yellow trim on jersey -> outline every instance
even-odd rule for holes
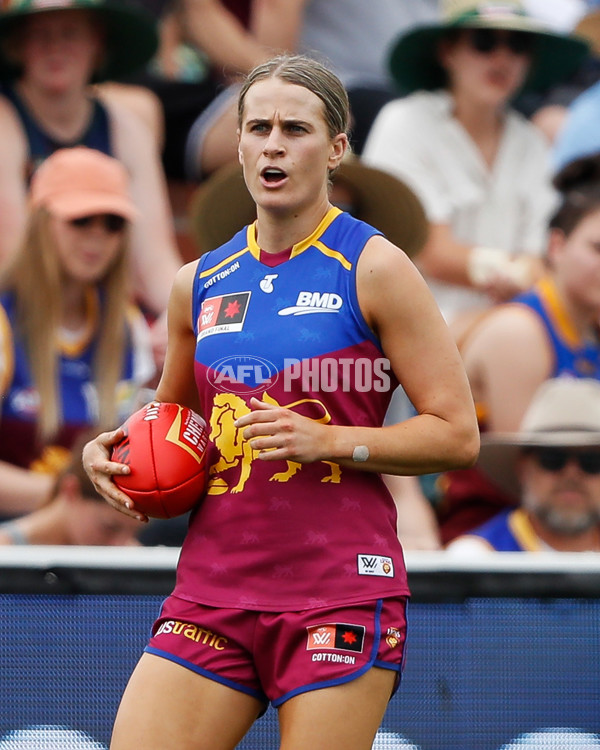
[[[247,246],[241,250],[236,252],[229,256],[221,262],[214,266],[210,268],[206,269],[199,274],[199,278],[201,279],[211,275],[216,272],[220,269],[225,265],[234,261],[249,250],[249,248],[251,252],[253,250]],[[248,228],[248,236],[250,233],[250,231],[254,225],[250,225]]]
[[[65,340],[58,336],[58,346],[62,354],[67,357],[74,358],[79,356],[90,344],[96,333],[100,316],[100,307],[98,291],[95,289],[89,289],[86,293],[86,320],[85,327],[77,341]]]
[[[542,303],[548,314],[555,326],[559,334],[571,349],[580,347],[582,343],[581,339],[576,329],[558,295],[556,287],[550,278],[544,278],[538,284]]]
[[[260,248],[257,242],[256,235],[256,221],[248,226],[247,235],[247,239],[248,249],[253,257],[260,262]]]
[[[344,255],[339,252],[328,247],[318,239],[330,225],[336,217],[343,213],[338,207],[331,207],[317,227],[308,237],[292,246],[290,258],[294,258],[311,246],[316,248],[325,255],[336,260],[347,270],[351,270],[353,264],[346,259]],[[248,248],[255,259],[260,260],[260,248],[256,239],[256,228],[254,223],[248,227]]]
[[[314,245],[317,249],[325,255],[331,258],[336,260],[348,271],[352,269],[352,263],[345,258],[339,251],[336,251],[326,246],[319,241],[315,241]]]
[[[0,371],[0,396],[5,393],[14,376],[14,356],[13,333],[9,320],[4,307],[0,304],[0,345],[3,351],[2,357],[0,360],[2,367]]]
[[[311,246],[316,246],[320,249],[318,239],[329,226],[337,216],[339,216],[342,212],[338,207],[331,207],[327,212],[322,220],[312,233],[305,239],[293,246],[290,257],[293,258]],[[329,252],[335,252],[335,255],[344,258],[334,250]],[[327,246],[321,245],[324,249]]]
[[[523,549],[530,552],[537,552],[541,550],[539,539],[532,526],[527,515],[522,508],[518,508],[509,515],[508,524],[511,530]]]

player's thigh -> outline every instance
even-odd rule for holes
[[[200,675],[169,660],[150,654],[143,654],[131,677],[123,695],[114,726],[110,750],[164,750],[171,747],[180,750],[230,750],[235,747],[251,726],[264,706],[253,697]]]
[[[395,671],[374,667],[359,678],[337,686],[306,692],[288,700],[278,708],[281,736],[280,750],[370,750],[377,730],[381,723],[392,693],[397,675]]]

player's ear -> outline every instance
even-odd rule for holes
[[[331,140],[330,155],[328,165],[329,170],[335,170],[340,164],[345,155],[349,145],[348,138],[345,133],[339,133]]]
[[[242,153],[240,147],[240,140],[241,132],[239,128],[236,130],[238,145],[237,150],[238,156],[238,160],[241,165],[243,165],[243,158]]]

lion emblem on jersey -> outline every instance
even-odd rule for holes
[[[210,476],[208,494],[222,494],[228,491],[238,493],[242,491],[251,473],[252,465],[256,452],[250,446],[248,441],[243,438],[241,429],[235,427],[235,420],[252,411],[240,396],[229,393],[219,393],[215,397],[210,418],[210,437],[221,456],[210,468]],[[266,393],[262,394],[263,401],[273,405],[293,409],[305,404],[316,404],[324,413],[317,421],[326,424],[332,419],[322,402],[315,399],[302,399],[289,404],[280,404]],[[270,481],[287,482],[302,468],[300,462],[286,461],[286,469],[271,476]],[[329,473],[320,480],[326,482],[339,483],[341,478],[341,468],[334,462],[323,461],[329,468]],[[237,469],[235,484],[227,482],[222,473],[232,469]]]

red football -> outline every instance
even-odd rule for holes
[[[151,402],[130,416],[123,426],[127,435],[113,448],[112,459],[130,466],[130,474],[113,476],[116,485],[133,500],[136,509],[152,518],[172,518],[183,514],[192,509],[204,495],[208,478],[206,462],[206,448],[208,440],[208,431],[204,419],[189,408],[173,403]]]

